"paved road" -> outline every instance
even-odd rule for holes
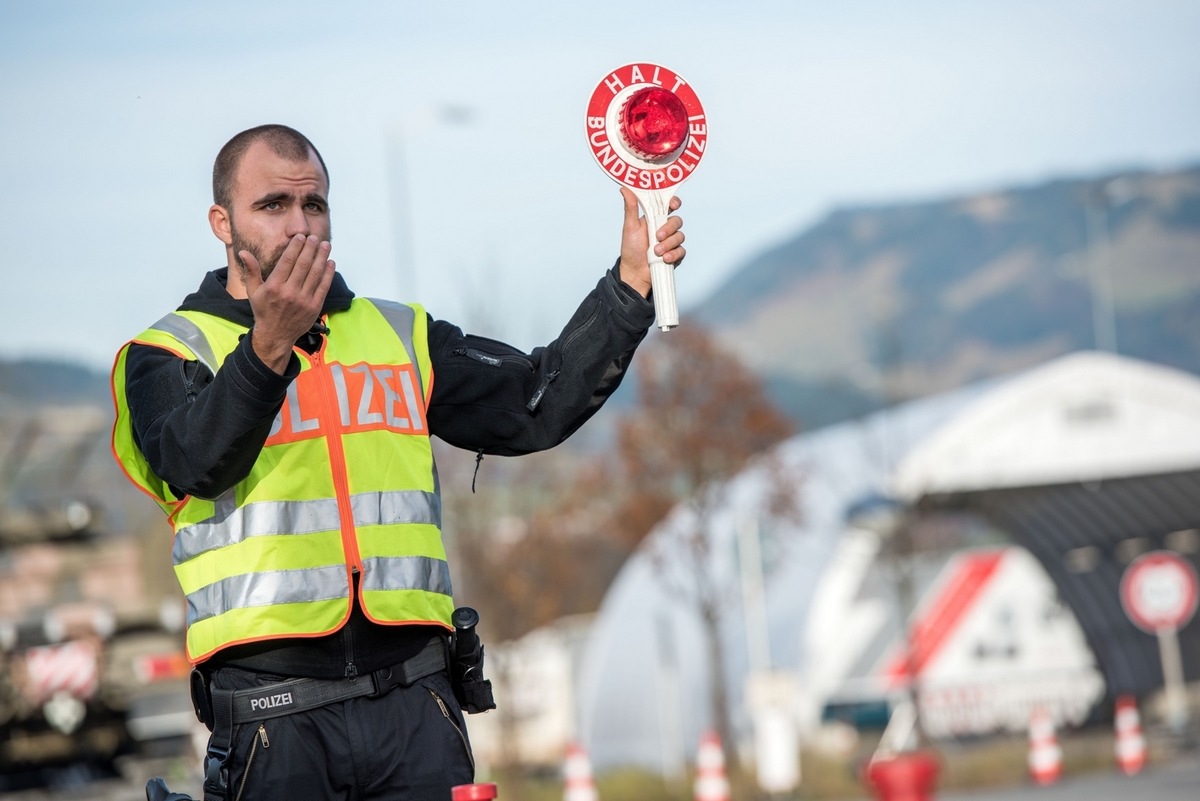
[[[974,793],[939,794],[938,801],[1200,801],[1200,758],[1156,766],[1150,766],[1142,773],[1133,777],[1111,774],[1068,778],[1048,787],[1029,786]]]
[[[0,784],[0,797],[5,801],[145,801],[145,782],[150,775],[177,776],[186,769],[179,758],[158,760],[144,759],[123,765],[125,777],[96,778],[96,771],[79,766],[63,771],[57,771],[49,776],[52,786],[25,790],[6,790]],[[196,775],[170,780],[182,791],[197,792],[200,785],[198,767]]]
[[[1025,786],[970,793],[942,793],[937,796],[937,801],[1200,801],[1200,758],[1149,767],[1141,774],[1131,777],[1109,774],[1067,778],[1050,787]],[[144,778],[135,783],[114,778],[56,791],[37,790],[3,794],[6,801],[140,801],[144,801]],[[199,782],[185,782],[181,789],[190,789]]]

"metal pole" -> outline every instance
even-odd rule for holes
[[[416,262],[414,211],[416,204],[417,188],[413,186],[409,168],[408,150],[413,136],[437,125],[469,126],[475,114],[469,107],[447,105],[445,106],[420,108],[406,115],[391,127],[386,135],[393,200],[395,207],[397,276],[399,293],[398,301],[419,302],[419,273]]]
[[[1101,187],[1088,195],[1088,199],[1085,205],[1088,243],[1089,283],[1092,297],[1093,315],[1094,343],[1097,350],[1118,353],[1114,296],[1110,263],[1111,248],[1108,227],[1109,200],[1105,188]]]
[[[1164,698],[1168,727],[1177,735],[1183,735],[1187,729],[1189,716],[1187,695],[1177,629],[1173,626],[1162,626],[1157,628],[1157,633],[1164,680]]]
[[[744,517],[738,521],[738,546],[744,618],[746,627],[750,672],[769,671],[771,667],[769,632],[764,587],[765,583],[761,557],[761,545],[757,520],[752,517]]]
[[[416,302],[420,301],[416,263],[413,229],[412,192],[409,186],[409,180],[406,149],[407,130],[402,123],[393,127],[388,138],[388,144],[393,200],[395,211],[395,238],[398,299],[403,302]]]
[[[664,613],[660,612],[654,617],[657,631],[658,651],[657,667],[660,735],[660,751],[661,769],[664,780],[674,783],[682,779],[686,760],[682,718],[682,699],[680,693],[680,673],[677,663],[672,625]]]

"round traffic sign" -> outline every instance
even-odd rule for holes
[[[585,129],[590,150],[597,163],[614,180],[637,190],[666,190],[676,186],[690,176],[703,157],[707,142],[708,128],[705,113],[695,92],[683,78],[666,67],[650,63],[631,63],[613,70],[598,83],[589,100],[585,120]]]
[[[1200,596],[1200,583],[1195,569],[1188,560],[1171,551],[1154,551],[1138,557],[1125,569],[1120,586],[1120,597],[1123,608],[1132,622],[1146,632],[1153,633],[1163,629],[1179,629],[1186,625],[1195,614]]]

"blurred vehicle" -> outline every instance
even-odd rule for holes
[[[106,439],[109,422],[94,406],[0,414],[0,776],[82,761],[108,763],[122,755],[164,756],[187,753],[196,721],[186,690],[189,666],[183,652],[183,602],[169,577],[169,539],[158,545],[132,533],[105,533],[101,526],[101,505],[87,496],[86,470],[99,442]],[[162,565],[146,565],[148,554],[161,555]],[[154,577],[165,570],[167,581]]]

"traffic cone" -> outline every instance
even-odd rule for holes
[[[1117,698],[1114,724],[1115,732],[1115,756],[1118,767],[1126,776],[1133,776],[1141,771],[1146,762],[1146,744],[1141,729],[1139,712],[1135,698],[1131,695],[1122,695]]]
[[[694,788],[694,801],[730,801],[730,787],[726,774],[724,756],[720,740],[715,732],[709,731],[702,736],[697,755],[697,771]]]
[[[573,743],[568,746],[566,759],[564,767],[564,801],[598,801],[598,796],[594,782],[590,761],[585,749],[577,743]]]
[[[1036,784],[1044,786],[1055,783],[1061,777],[1062,767],[1062,752],[1057,740],[1054,723],[1048,711],[1042,707],[1038,707],[1032,712],[1029,729],[1029,747],[1028,764],[1031,777]]]

